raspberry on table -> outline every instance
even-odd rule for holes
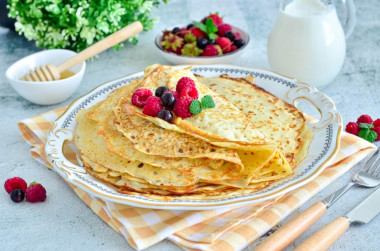
[[[224,36],[227,31],[231,31],[232,29],[232,27],[228,24],[227,24],[223,23],[225,24],[220,24],[218,27],[218,33],[220,36]]]
[[[141,108],[145,106],[146,102],[147,99],[153,95],[152,91],[151,91],[148,89],[139,89],[135,91],[132,96],[132,104],[136,106],[141,107]]]
[[[376,137],[375,141],[380,141],[380,127],[374,127],[376,128],[372,128],[371,130],[377,133],[377,139]]]
[[[231,40],[226,37],[219,37],[216,41],[216,42],[221,48],[224,54],[225,53],[230,52],[232,43]]]
[[[373,121],[373,126],[376,127],[380,127],[380,119],[375,119],[377,120]]]
[[[157,116],[160,110],[162,110],[163,107],[161,103],[161,99],[160,98],[155,96],[152,96],[148,98],[142,112],[147,115],[155,117]]]
[[[27,184],[22,178],[18,177],[12,177],[14,178],[7,179],[4,184],[4,187],[7,193],[10,194],[13,190],[18,189],[20,189],[25,192],[27,189]]]
[[[181,97],[187,96],[192,98],[193,99],[198,99],[198,91],[195,87],[191,86],[187,86],[183,88],[180,94],[180,98]]]
[[[361,115],[357,120],[358,125],[360,123],[364,123],[371,124],[373,122],[372,118],[368,115]]]
[[[183,88],[186,87],[194,87],[195,89],[195,84],[194,80],[188,77],[182,77],[182,78],[178,80],[176,87],[176,90],[178,94],[180,94]]]
[[[209,44],[209,45],[206,46],[203,53],[202,52],[201,56],[216,56],[218,55],[218,51],[214,45]]]
[[[174,107],[174,111],[176,115],[177,116],[183,118],[191,117],[192,115],[189,108],[193,100],[194,99],[188,96],[183,96],[185,97],[182,97],[178,100],[177,101]]]
[[[25,194],[26,200],[32,203],[38,202],[42,202],[46,200],[46,191],[44,187],[40,184],[35,182],[32,182],[27,189]]]
[[[346,126],[346,130],[345,128],[346,132],[347,132],[354,135],[358,136],[359,131],[359,127],[358,123],[353,122],[349,122]]]

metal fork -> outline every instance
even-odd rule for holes
[[[296,216],[291,220],[280,228],[256,248],[255,251],[282,250],[292,243],[295,240],[325,213],[327,209],[334,203],[346,192],[354,185],[369,188],[378,186],[380,183],[380,148],[378,148],[371,158],[367,162],[352,178],[352,181],[321,201],[316,203],[301,213]]]

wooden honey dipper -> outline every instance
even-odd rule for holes
[[[143,29],[141,22],[137,21],[110,35],[105,38],[82,51],[73,57],[57,66],[50,64],[36,68],[35,70],[31,70],[28,74],[21,78],[21,80],[28,81],[49,81],[61,79],[59,74],[69,69],[75,65],[80,63],[95,55],[96,55],[109,48],[142,31]]]

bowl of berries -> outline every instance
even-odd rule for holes
[[[199,22],[194,21],[188,25],[178,26],[165,30],[156,37],[155,43],[160,54],[166,59],[172,63],[177,64],[219,64],[232,62],[240,56],[249,43],[249,34],[239,28],[224,22],[217,12],[204,18]]]

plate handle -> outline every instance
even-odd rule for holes
[[[73,172],[84,174],[87,173],[85,168],[75,165],[71,161],[67,159],[63,152],[64,142],[73,140],[73,131],[69,129],[63,128],[58,129],[55,123],[52,128],[48,131],[49,139],[47,143],[46,142],[45,151],[46,154],[50,160],[53,167],[57,172],[66,176],[66,177],[71,176]]]
[[[331,99],[321,92],[320,92],[314,87],[302,82],[297,81],[297,87],[289,90],[286,95],[288,102],[292,104],[296,107],[300,101],[306,101],[312,105],[320,113],[320,117],[319,121],[315,123],[311,122],[312,129],[318,130],[323,129],[333,122],[335,119],[338,123],[342,124],[342,120],[341,116],[336,109],[335,105]]]

